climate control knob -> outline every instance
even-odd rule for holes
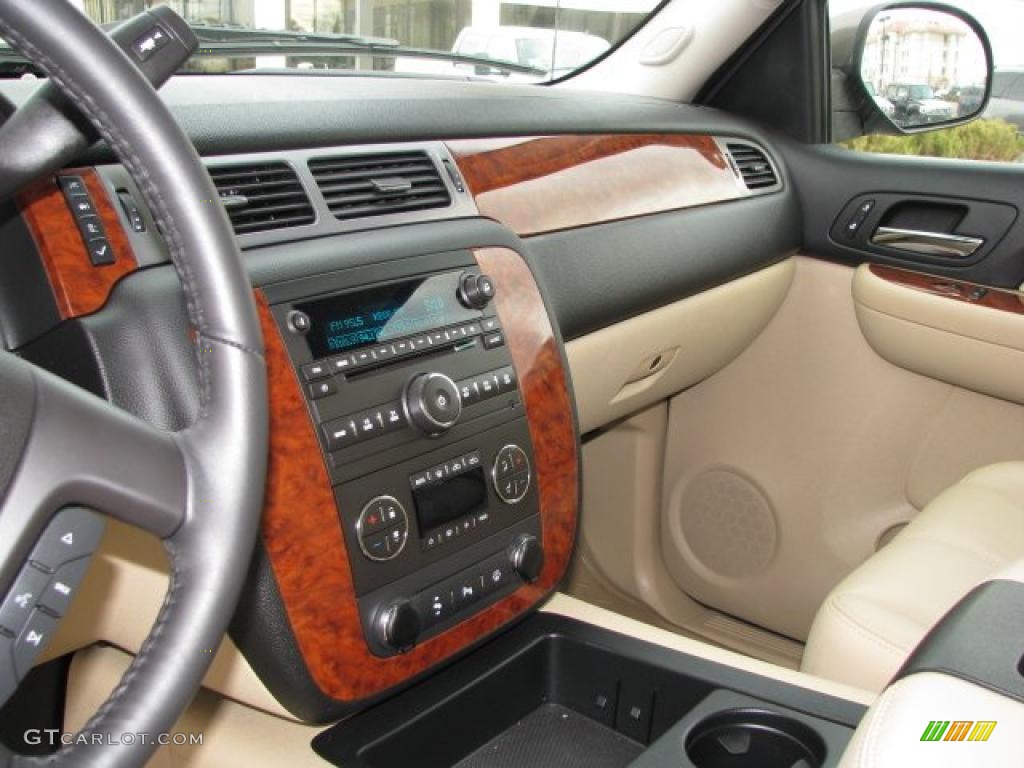
[[[407,417],[409,422],[431,436],[440,435],[452,427],[458,420],[462,411],[462,404],[459,390],[454,381],[446,375],[434,372],[416,375],[406,387],[403,402]]]
[[[512,566],[525,583],[532,583],[539,577],[544,565],[545,557],[543,547],[536,537],[525,533],[515,540],[509,550],[509,555]]]
[[[403,599],[398,599],[387,605],[378,612],[375,623],[375,630],[378,640],[387,647],[399,652],[404,652],[415,645],[420,635],[422,624],[420,614],[410,601]]]

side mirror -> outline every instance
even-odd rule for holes
[[[865,13],[849,14],[833,21],[832,39],[834,127],[834,140],[870,133],[903,135],[964,124],[979,117],[987,105],[991,89],[993,62],[991,46],[983,27],[971,16],[958,8],[930,2],[897,2],[876,6]],[[853,122],[851,112],[860,119]]]

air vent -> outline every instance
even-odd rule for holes
[[[753,191],[765,190],[778,186],[778,179],[773,168],[764,151],[754,145],[735,143],[727,143],[729,153],[747,188]]]
[[[293,168],[284,162],[213,167],[209,171],[236,233],[240,235],[311,224],[316,220],[311,203]]]
[[[451,200],[448,191],[434,163],[424,151],[354,155],[310,160],[309,167],[326,201],[328,208],[337,219],[344,220],[395,213],[402,213],[449,206]]]

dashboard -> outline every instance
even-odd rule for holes
[[[211,78],[187,96],[179,79],[169,84],[167,99],[202,151],[233,226],[252,278],[266,346],[271,406],[270,462],[260,545],[231,636],[277,700],[299,717],[321,721],[362,706],[464,653],[541,604],[565,576],[574,548],[580,502],[580,432],[564,341],[781,260],[796,248],[798,215],[782,169],[763,136],[698,111],[644,100],[559,95],[525,88],[416,83],[416,88],[437,89],[426,113],[412,109],[407,83],[345,77],[345,89],[374,96],[334,128],[327,125],[336,107],[309,119],[300,142],[292,143],[296,98],[311,107],[352,101],[328,97],[328,78]],[[100,146],[76,165],[23,191],[2,225],[22,255],[1,268],[0,283],[17,286],[0,321],[8,346],[162,427],[177,428],[192,418],[197,384],[181,292],[141,192]],[[431,132],[432,112],[455,98],[489,104],[488,118],[466,120],[460,135]],[[397,134],[359,143],[358,115],[370,116],[385,100],[389,110],[416,112]],[[515,134],[515,123],[542,107],[552,135]],[[738,205],[745,214],[733,237],[721,236]],[[238,110],[259,118],[227,127],[224,116]],[[224,96],[224,109],[199,119],[206,101]],[[262,107],[239,99],[260,80]],[[581,130],[600,107],[602,134]],[[680,233],[688,237],[693,259],[679,260]],[[17,102],[25,85],[12,84],[7,95]]]

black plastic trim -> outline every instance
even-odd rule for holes
[[[785,709],[819,718],[852,730],[864,715],[864,706],[791,685],[554,614],[536,614],[451,667],[394,698],[319,734],[312,745],[320,756],[346,768],[380,768],[419,763],[433,765],[447,764],[489,737],[488,730],[500,730],[545,701],[554,701],[609,726],[623,725],[616,711],[634,694],[654,705],[644,734],[629,734],[644,744],[658,739],[714,690],[725,689],[741,692]],[[424,736],[428,739],[439,733],[438,753],[424,754]],[[595,694],[607,692],[607,708],[595,707]],[[686,764],[678,759],[670,765]],[[461,709],[465,717],[454,716]]]
[[[0,208],[0,240],[3,244],[3,256],[0,260],[0,339],[6,349],[15,349],[44,333],[60,321],[60,316],[50,284],[34,241],[21,215],[13,203],[5,203]]]
[[[924,638],[897,673],[895,681],[923,672],[935,672],[959,678],[1024,703],[1024,583],[1008,580],[993,580],[977,586],[954,607]]]

